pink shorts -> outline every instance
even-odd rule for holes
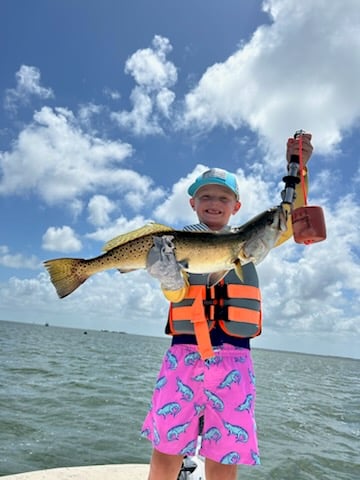
[[[174,455],[193,456],[195,452],[199,430],[199,417],[204,417],[200,455],[223,464],[242,464],[255,465],[260,463],[254,414],[255,398],[255,381],[250,350],[227,345],[215,348],[215,357],[205,361],[201,360],[196,345],[174,345],[166,352],[153,395],[150,409],[143,424],[142,435],[151,441],[154,448],[163,453]]]

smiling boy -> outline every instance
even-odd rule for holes
[[[199,418],[203,420],[202,440],[200,454],[205,457],[206,480],[236,480],[238,464],[258,465],[259,457],[255,419],[255,376],[252,362],[249,337],[230,333],[224,326],[234,315],[246,317],[250,315],[258,325],[260,334],[262,314],[260,289],[255,264],[249,263],[243,267],[244,278],[240,280],[233,270],[227,273],[220,283],[212,287],[207,287],[207,275],[201,274],[184,275],[176,261],[175,252],[171,251],[165,255],[159,242],[153,248],[148,260],[148,272],[160,281],[165,297],[171,302],[166,330],[172,337],[172,344],[165,355],[152,399],[151,408],[144,422],[142,433],[154,444],[149,480],[176,480],[184,457],[194,455],[199,429]],[[199,223],[185,227],[185,231],[206,231],[219,232],[232,230],[228,225],[230,218],[238,212],[241,206],[236,175],[221,169],[213,168],[203,173],[189,186],[190,205],[197,215]],[[196,319],[187,316],[196,316],[194,305],[199,290],[207,292],[201,307],[206,318],[214,356],[204,359],[200,354],[195,331],[184,334],[177,322],[185,321],[191,325]],[[305,166],[312,153],[311,134],[302,134],[303,161]],[[287,161],[293,155],[299,154],[299,143],[297,139],[289,139],[287,145]],[[297,187],[295,207],[302,205],[304,200],[301,189]],[[291,227],[277,243],[280,244],[292,235]],[[307,176],[306,168],[300,174]]]

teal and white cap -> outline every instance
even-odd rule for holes
[[[239,200],[239,192],[238,183],[235,175],[225,170],[218,168],[213,168],[206,171],[196,179],[194,183],[192,183],[188,189],[188,193],[192,198],[200,188],[206,185],[212,185],[210,184],[220,185],[226,187],[232,191],[235,195],[237,200]]]

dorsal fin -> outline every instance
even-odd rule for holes
[[[207,281],[207,286],[210,287],[214,286],[217,284],[225,277],[229,270],[222,270],[224,271],[213,272],[208,274]]]
[[[127,233],[118,236],[114,238],[109,241],[103,246],[102,251],[106,252],[114,248],[132,240],[142,237],[149,234],[155,234],[161,232],[169,231],[173,231],[173,228],[161,224],[155,223],[149,223],[144,226]]]

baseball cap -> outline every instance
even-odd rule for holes
[[[239,199],[239,192],[237,180],[235,175],[222,169],[218,168],[213,168],[204,172],[192,183],[188,189],[188,193],[192,198],[200,188],[206,185],[214,184],[219,185],[226,187],[232,191],[235,195],[238,201]]]

